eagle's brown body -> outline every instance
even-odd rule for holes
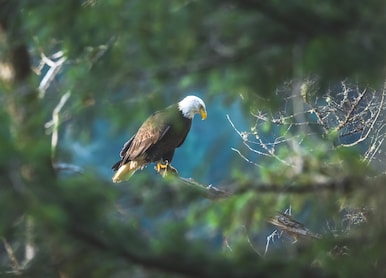
[[[170,163],[173,157],[175,149],[180,146],[184,142],[191,127],[192,120],[194,113],[185,115],[177,104],[168,107],[164,110],[153,113],[142,125],[137,132],[124,146],[120,153],[121,160],[114,164],[112,168],[116,172],[113,178],[113,182],[120,182],[129,178],[136,170],[141,169],[147,164],[159,161]],[[206,116],[205,106],[202,102],[202,106],[197,107],[198,111],[193,111],[196,113],[204,113],[203,120]]]

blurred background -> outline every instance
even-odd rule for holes
[[[360,1],[223,1],[127,1],[119,0],[21,1],[0,0],[0,67],[1,135],[0,174],[2,191],[0,204],[0,272],[1,276],[50,277],[249,277],[265,276],[298,277],[346,277],[360,274],[377,277],[386,275],[382,242],[386,232],[384,212],[385,114],[386,3],[380,0]],[[191,94],[199,96],[206,104],[208,118],[204,121],[196,117],[185,143],[177,149],[172,163],[180,177],[161,178],[150,165],[126,182],[113,184],[111,165],[118,161],[121,148],[150,114],[182,99]]]

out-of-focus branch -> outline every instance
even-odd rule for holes
[[[37,186],[49,182],[54,176],[53,170],[50,166],[49,146],[46,142],[46,138],[43,125],[45,116],[43,106],[39,98],[39,92],[30,84],[31,68],[31,63],[26,42],[24,41],[22,21],[23,17],[19,3],[21,1],[3,0],[0,3],[0,46],[2,50],[0,53],[0,81],[2,86],[5,103],[8,115],[10,119],[9,127],[12,135],[12,142],[17,151],[16,158],[16,162],[12,170],[8,172],[11,184],[18,194],[33,193]],[[23,268],[33,260],[37,251],[35,243],[35,232],[34,219],[29,214],[26,218],[24,259],[21,266]],[[26,184],[27,190],[17,190],[20,186],[11,182],[18,183],[19,180]],[[3,74],[3,69],[6,69],[7,74]],[[31,204],[21,207],[26,208]],[[26,212],[20,210],[21,214]]]
[[[202,184],[190,178],[177,177],[177,179],[186,185],[190,186],[192,190],[196,191],[204,197],[212,200],[216,200],[230,197],[232,196],[244,194],[250,192],[255,192],[260,194],[265,193],[271,193],[304,194],[309,194],[322,191],[340,191],[346,193],[363,186],[363,183],[368,183],[368,181],[363,180],[363,182],[357,179],[344,178],[342,179],[331,179],[330,181],[309,183],[300,185],[288,184],[274,184],[251,181],[240,183],[229,184],[216,186]],[[231,188],[226,190],[221,188]]]
[[[273,269],[271,263],[266,264],[264,260],[260,260],[258,256],[252,256],[246,257],[242,260],[229,260],[224,256],[219,259],[219,254],[214,255],[207,252],[200,252],[188,244],[185,246],[179,246],[179,249],[166,250],[154,252],[151,247],[146,244],[140,249],[128,246],[126,238],[121,240],[113,233],[109,227],[105,227],[103,237],[97,235],[89,230],[83,230],[78,227],[73,227],[69,232],[78,239],[87,244],[91,248],[116,256],[121,260],[126,261],[130,264],[136,264],[144,267],[147,269],[152,269],[167,273],[181,275],[185,277],[208,277],[212,278],[219,277],[261,277],[268,273],[272,276],[279,277],[285,274],[286,269],[279,261]],[[304,267],[297,269],[296,277],[320,276],[322,269]],[[131,240],[141,241],[140,237],[132,236]]]
[[[51,147],[51,157],[53,163],[55,161],[56,151],[58,142],[59,134],[58,136],[59,131],[60,119],[59,114],[65,104],[71,95],[71,92],[66,92],[61,98],[59,102],[53,111],[52,116],[52,120],[45,125],[46,128],[50,127],[52,128]]]
[[[21,270],[21,266],[17,258],[16,257],[15,253],[12,247],[8,241],[4,238],[2,238],[2,243],[3,241],[4,248],[7,254],[9,259],[10,259],[12,265],[12,269],[17,273]]]
[[[42,67],[45,65],[49,66],[49,69],[42,79],[39,85],[39,97],[42,98],[44,97],[46,91],[49,87],[56,76],[60,71],[63,65],[67,59],[63,52],[59,51],[52,56],[53,58],[51,59],[50,59],[42,53],[41,56],[41,63],[37,72],[40,73]],[[57,59],[58,60],[54,61],[54,58]]]

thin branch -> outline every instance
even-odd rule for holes
[[[347,147],[351,147],[360,143],[367,139],[374,126],[377,122],[377,120],[381,112],[384,109],[383,104],[384,106],[385,92],[386,88],[385,87],[381,96],[380,105],[379,103],[378,109],[374,118],[373,120],[372,118],[371,124],[368,129],[366,134],[356,141],[350,144],[341,144],[341,146]]]
[[[229,122],[234,130],[238,133],[241,138],[243,138],[243,133],[239,131],[231,120],[229,114],[227,114],[226,117]]]
[[[265,144],[260,137],[256,134],[255,135],[259,145],[260,146],[267,152],[266,154],[255,149],[251,147],[248,143],[252,143],[255,144],[256,142],[249,141],[248,138],[248,133],[246,132],[241,132],[236,128],[229,115],[227,114],[226,116],[233,129],[237,132],[242,139],[243,140],[243,144],[251,151],[261,155],[269,156],[273,157],[285,165],[290,166],[294,166],[282,159],[275,154],[275,150],[274,146],[277,144],[273,143],[271,148],[268,147],[268,144]],[[243,156],[241,157],[246,157],[244,156]]]
[[[41,55],[42,61],[41,65],[40,66],[45,64],[50,67],[46,74],[44,76],[40,83],[38,88],[39,92],[39,98],[43,98],[47,89],[48,89],[54,79],[61,69],[64,63],[66,62],[67,58],[62,51],[60,51],[53,55],[59,59],[56,61],[54,61],[50,59],[42,53]]]
[[[52,115],[52,120],[45,125],[46,128],[52,126],[51,148],[51,158],[53,162],[55,158],[57,145],[59,136],[58,137],[60,121],[59,114],[61,110],[71,95],[71,91],[69,91],[63,95],[60,100],[56,107],[54,109]]]
[[[280,233],[276,230],[274,230],[271,234],[267,236],[266,240],[266,244],[264,253],[264,257],[267,254],[269,246],[271,242],[274,243],[275,241],[275,236],[279,238],[282,236],[283,232],[282,230]]]
[[[4,245],[4,249],[5,249],[8,256],[12,264],[12,267],[14,271],[18,272],[21,270],[21,266],[19,262],[16,257],[12,247],[5,238],[2,238],[2,241]]]
[[[85,171],[84,170],[83,168],[73,164],[65,163],[54,163],[53,166],[56,171],[65,171],[77,174],[81,174]]]
[[[258,167],[261,167],[262,169],[263,166],[256,163],[252,161],[242,154],[238,149],[232,148],[230,149],[235,152],[242,158],[247,162],[254,165]],[[261,153],[263,154],[261,155],[267,155],[265,154]]]
[[[230,196],[230,193],[218,188],[211,185],[206,185],[208,186],[199,183],[193,179],[191,178],[177,177],[185,184],[191,186],[195,189],[197,189],[202,193],[203,193],[206,198],[213,200],[218,199],[225,198]]]
[[[318,107],[317,109],[316,107],[312,109],[311,113],[313,113],[317,118],[319,122],[323,129],[324,133],[328,134],[329,130],[325,122],[323,116],[322,118],[320,111],[319,113]]]

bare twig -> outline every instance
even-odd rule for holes
[[[256,121],[249,131],[239,130],[227,114],[227,119],[231,126],[240,137],[244,146],[251,152],[260,156],[255,160],[250,159],[247,154],[243,153],[238,149],[232,148],[239,156],[249,163],[261,168],[264,163],[268,169],[270,160],[259,161],[263,159],[271,159],[273,164],[275,160],[293,169],[288,174],[295,175],[302,173],[301,167],[307,159],[312,158],[314,150],[332,150],[338,147],[354,147],[366,141],[366,148],[361,159],[368,164],[384,153],[382,147],[386,133],[386,118],[381,116],[386,113],[385,97],[386,93],[386,81],[384,90],[379,94],[374,90],[347,85],[345,81],[341,83],[340,91],[333,93],[329,92],[321,98],[317,97],[313,102],[308,99],[300,98],[293,90],[289,90],[289,96],[284,96],[282,110],[275,113],[265,113],[261,111],[251,113]],[[304,144],[304,142],[311,143],[303,139],[312,137],[320,142],[320,148]],[[299,108],[304,108],[304,112],[300,109],[294,110],[290,103],[304,101],[303,105],[295,105]]]
[[[59,136],[58,137],[60,121],[59,114],[61,110],[71,95],[71,92],[66,92],[61,98],[59,102],[53,111],[52,115],[52,119],[50,122],[46,123],[45,127],[47,128],[52,126],[51,148],[51,158],[53,162],[55,160],[56,152],[57,145]]]
[[[271,147],[270,147],[262,141],[261,137],[256,133],[253,134],[258,142],[257,143],[265,152],[262,152],[256,149],[251,147],[250,144],[257,144],[253,141],[249,141],[248,136],[252,134],[248,132],[242,132],[237,129],[231,119],[229,115],[226,115],[227,119],[231,125],[233,129],[237,132],[242,139],[243,140],[243,144],[251,151],[260,155],[269,156],[270,156],[276,159],[282,163],[288,166],[291,166],[291,164],[277,156],[275,152],[275,144],[272,144]],[[245,156],[243,156],[239,150],[233,149],[235,151],[245,159],[248,161]]]
[[[266,255],[268,251],[269,246],[271,242],[274,243],[275,241],[275,237],[276,237],[280,238],[283,232],[281,230],[280,234],[277,230],[274,230],[271,234],[267,236],[266,241],[266,245],[264,253],[264,255]]]
[[[192,186],[196,189],[200,190],[208,199],[212,199],[212,200],[224,198],[228,197],[230,195],[229,192],[227,192],[214,186],[210,185],[207,186],[199,183],[191,178],[188,178],[178,177],[182,182],[188,185]]]
[[[246,161],[251,164],[253,164],[258,167],[262,167],[262,165],[259,165],[259,164],[252,161],[242,154],[241,151],[235,148],[231,148],[231,150],[235,152],[240,156]],[[265,155],[264,153],[263,155]]]
[[[342,146],[347,147],[351,147],[358,144],[362,142],[368,138],[370,133],[373,129],[375,125],[382,110],[385,109],[384,106],[385,92],[385,88],[383,92],[381,95],[381,99],[379,103],[378,108],[375,115],[372,119],[369,119],[372,121],[369,121],[369,126],[367,127],[367,131],[364,136],[361,136],[361,138],[354,142],[350,144],[342,144]]]
[[[354,114],[355,109],[357,109],[359,104],[362,100],[367,91],[366,88],[354,101],[354,103],[351,103],[351,107],[350,107],[348,112],[346,115],[344,120],[339,123],[338,127],[336,127],[336,130],[339,130],[346,126],[353,117],[353,112]],[[344,98],[346,101],[347,103],[347,94],[344,94]]]
[[[21,266],[17,258],[16,257],[12,247],[4,237],[3,236],[2,240],[4,247],[9,258],[12,264],[12,267],[15,272],[19,272],[21,270]]]
[[[62,51],[59,51],[53,55],[54,58],[52,59],[49,58],[42,53],[41,55],[42,61],[40,65],[41,69],[45,64],[50,67],[49,68],[49,69],[41,81],[38,88],[39,90],[39,97],[42,98],[44,97],[46,91],[49,87],[56,76],[60,71],[64,63],[66,62],[67,58]],[[57,61],[52,60],[55,58],[58,59]]]

